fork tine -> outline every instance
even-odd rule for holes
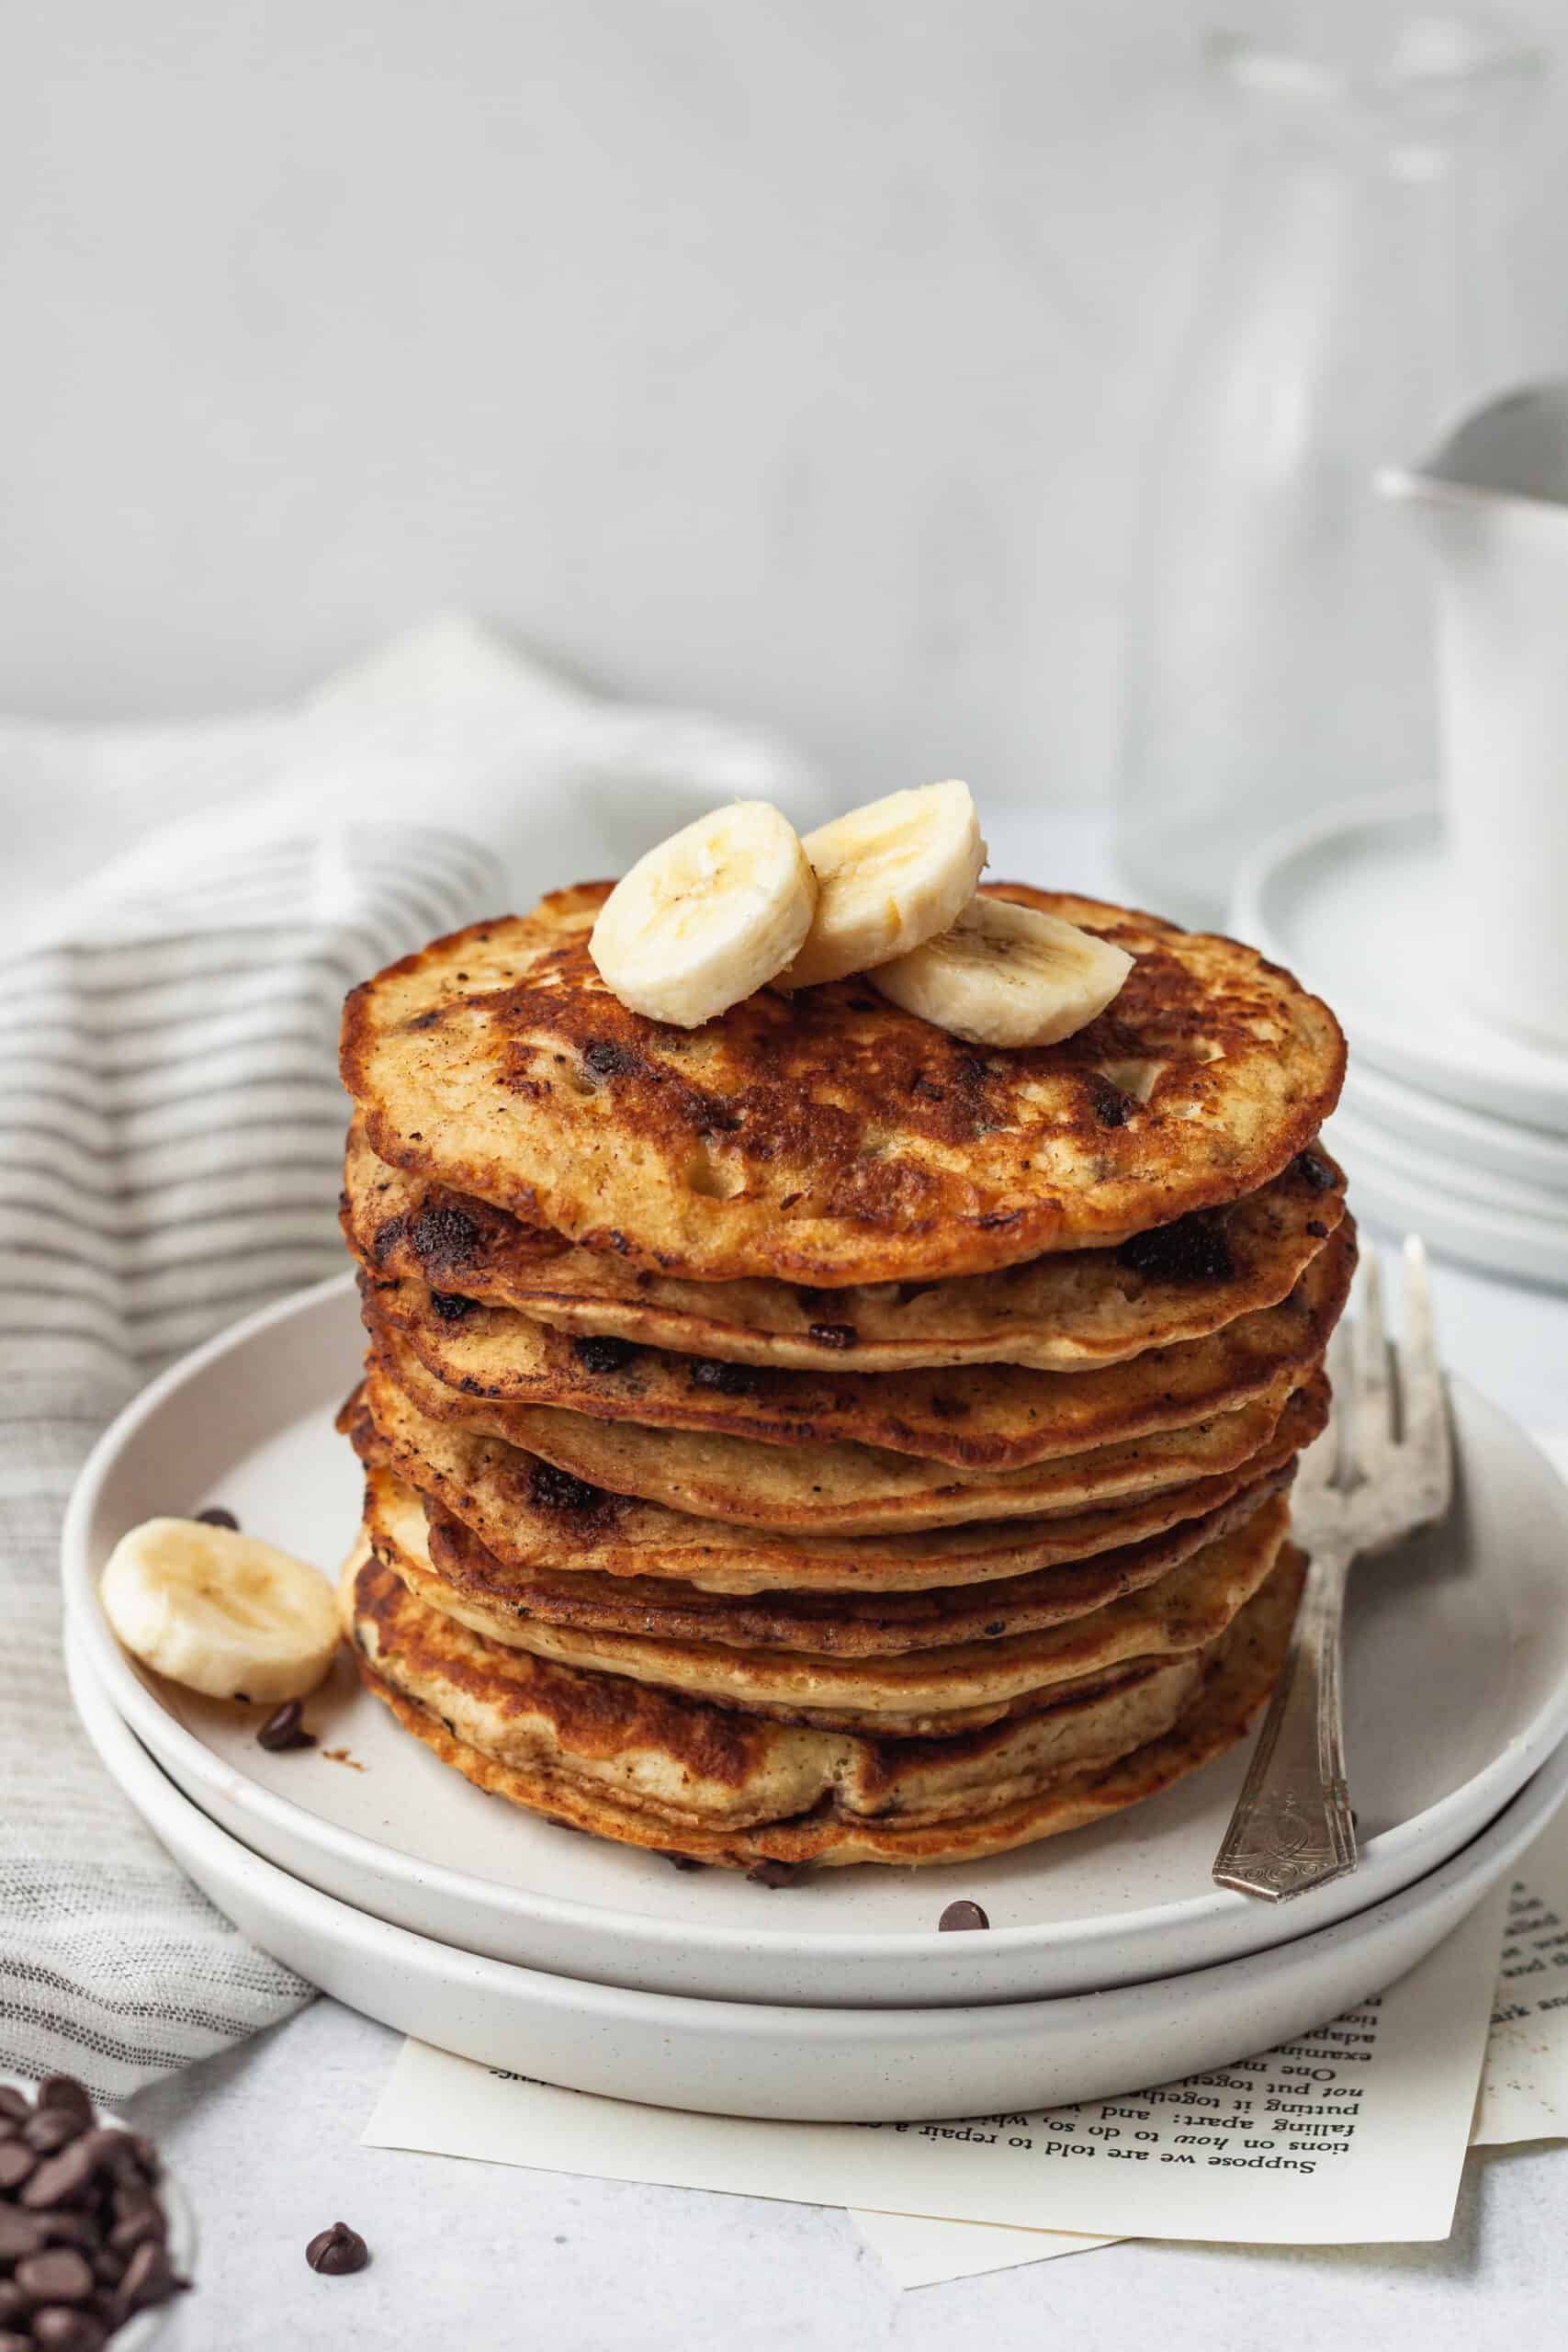
[[[1342,1321],[1332,1334],[1325,1358],[1333,1396],[1330,1423],[1320,1442],[1306,1458],[1320,1457],[1325,1482],[1343,1487],[1351,1485],[1359,1475],[1353,1413],[1359,1385],[1349,1327]]]
[[[1368,1245],[1363,1251],[1358,1317],[1351,1342],[1358,1383],[1353,1406],[1358,1467],[1362,1477],[1373,1477],[1386,1462],[1393,1444],[1391,1374],[1382,1310],[1381,1272],[1376,1250]]]
[[[1405,1238],[1404,1340],[1400,1358],[1403,1439],[1420,1480],[1422,1496],[1434,1516],[1441,1513],[1450,1500],[1452,1483],[1451,1440],[1438,1359],[1426,1251],[1418,1235]]]

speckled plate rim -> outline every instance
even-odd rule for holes
[[[1559,1749],[1478,1837],[1437,1870],[1382,1904],[1279,1950],[1104,1993],[960,2007],[862,2009],[703,2000],[601,1984],[478,1957],[386,1923],[294,1879],[229,1836],[186,1797],[131,1734],[97,1682],[79,1633],[67,1640],[67,1670],[83,1725],[111,1776],[181,1865],[246,1935],[327,1992],[389,2025],[486,2064],[508,2066],[578,2090],[689,2109],[787,2120],[868,2122],[960,2116],[1106,2096],[1202,2072],[1292,2038],[1393,1982],[1427,1955],[1495,1886],[1568,1794],[1568,1744]]]

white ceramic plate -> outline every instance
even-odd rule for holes
[[[1431,1248],[1495,1273],[1568,1289],[1568,1201],[1560,1214],[1547,1214],[1518,1187],[1444,1165],[1434,1174],[1434,1162],[1385,1151],[1358,1121],[1338,1111],[1325,1130],[1325,1140],[1345,1167],[1357,1209],[1395,1229],[1419,1232]]]
[[[148,1515],[223,1501],[253,1530],[328,1566],[346,1550],[358,1517],[359,1471],[330,1418],[355,1375],[359,1337],[347,1277],[256,1317],[166,1374],[107,1433],[85,1469],[66,1521],[64,1570],[68,1604],[113,1702],[188,1794],[248,1845],[314,1885],[394,1923],[490,1956],[644,1989],[711,1997],[876,2005],[1003,2000],[1096,1989],[1212,1963],[1287,1940],[1380,1900],[1447,1859],[1500,1809],[1568,1729],[1568,1490],[1514,1428],[1461,1385],[1455,1396],[1463,1498],[1450,1528],[1360,1573],[1353,1587],[1348,1682],[1349,1754],[1364,1850],[1358,1874],[1280,1907],[1213,1885],[1209,1871],[1244,1769],[1239,1754],[1112,1822],[992,1862],[937,1871],[828,1870],[776,1893],[725,1871],[678,1873],[659,1858],[556,1830],[475,1790],[438,1763],[360,1689],[346,1654],[309,1712],[321,1747],[272,1757],[255,1745],[258,1711],[197,1699],[138,1670],[115,1643],[96,1600],[96,1575],[121,1532]],[[939,1912],[957,1894],[981,1901],[994,1924],[985,1936],[936,1933]]]
[[[1418,1157],[1428,1170],[1437,1167],[1483,1183],[1493,1179],[1540,1188],[1568,1211],[1568,1137],[1450,1102],[1392,1077],[1358,1056],[1348,1073],[1339,1115],[1348,1113],[1359,1127],[1382,1139],[1384,1149]]]
[[[1568,1057],[1527,1043],[1471,1012],[1458,992],[1454,943],[1461,915],[1454,910],[1437,810],[1425,794],[1397,794],[1331,815],[1268,845],[1238,882],[1233,928],[1326,999],[1345,1026],[1353,1048],[1380,1069],[1450,1101],[1568,1136]]]
[[[1395,1980],[1437,1946],[1510,1867],[1568,1791],[1568,1747],[1559,1751],[1479,1838],[1413,1887],[1341,1924],[1251,1959],[1100,1995],[932,2009],[803,2007],[682,1998],[583,1982],[475,1956],[389,1925],[310,1887],[250,1852],[183,1796],[115,1713],[74,1634],[67,1645],[72,1688],[87,1733],[116,1781],[186,1871],[252,1940],[355,2008],[457,2053],[580,2090],[702,2111],[801,2120],[876,2121],[965,2115],[1102,2097],[1211,2069],[1293,2038]]]

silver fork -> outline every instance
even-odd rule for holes
[[[1288,1899],[1354,1871],[1359,1855],[1344,1764],[1339,1670],[1343,1603],[1348,1570],[1358,1557],[1387,1550],[1445,1516],[1451,1496],[1452,1473],[1450,1426],[1437,1351],[1424,1245],[1413,1235],[1405,1239],[1404,1342],[1394,1351],[1385,1340],[1377,1259],[1370,1245],[1363,1250],[1358,1320],[1336,1332],[1329,1360],[1334,1398],[1329,1428],[1303,1457],[1292,1498],[1292,1530],[1311,1556],[1292,1638],[1245,1783],[1213,1870],[1217,1882],[1274,1902]]]

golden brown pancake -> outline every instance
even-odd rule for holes
[[[1134,1545],[1223,1510],[1243,1490],[1273,1478],[1321,1433],[1327,1416],[1328,1386],[1321,1374],[1291,1396],[1268,1442],[1234,1470],[1165,1490],[1046,1518],[979,1522],[886,1537],[795,1534],[702,1519],[590,1487],[500,1440],[424,1418],[375,1364],[338,1419],[367,1464],[391,1468],[464,1526],[522,1588],[544,1573],[558,1586],[609,1577],[651,1588],[671,1579],[691,1591],[735,1595],[759,1592],[865,1595],[962,1587],[1020,1577]]]
[[[568,1664],[628,1677],[726,1705],[834,1728],[883,1725],[906,1736],[939,1732],[953,1715],[970,1724],[1004,1713],[1013,1702],[1035,1702],[1049,1687],[1203,1647],[1217,1638],[1270,1571],[1286,1535],[1289,1503],[1278,1494],[1162,1577],[1098,1610],[1030,1632],[888,1655],[837,1656],[757,1649],[705,1641],[581,1631],[528,1616],[503,1621],[488,1609],[475,1611],[432,1563],[425,1518],[418,1496],[389,1473],[372,1472],[367,1481],[365,1526],[377,1555],[429,1606],[496,1641]]]
[[[1269,1442],[1293,1388],[1315,1376],[1310,1366],[1299,1385],[1287,1374],[1272,1392],[1248,1405],[1183,1428],[1010,1470],[959,1474],[947,1466],[855,1444],[821,1442],[786,1448],[711,1432],[646,1429],[555,1408],[501,1403],[463,1396],[433,1378],[400,1334],[386,1329],[377,1338],[374,1361],[424,1416],[503,1441],[607,1493],[658,1502],[680,1512],[750,1526],[839,1534],[878,1533],[1066,1511],[1178,1487],[1235,1469]]]
[[[1303,1560],[1290,1546],[1274,1572],[1200,1667],[1201,1681],[1175,1724],[1112,1761],[1064,1768],[1077,1741],[1116,1743],[1131,1727],[1124,1714],[1100,1713],[1088,1737],[1071,1721],[1077,1707],[1105,1710],[1104,1692],[987,1730],[942,1741],[854,1740],[770,1724],[613,1676],[578,1671],[491,1645],[421,1605],[378,1560],[344,1573],[343,1611],[364,1680],[413,1736],[477,1786],[541,1815],[619,1841],[744,1870],[761,1861],[927,1864],[978,1859],[1091,1823],[1157,1792],[1238,1740],[1277,1677],[1299,1596]],[[1155,1673],[1168,1677],[1161,1700],[1188,1683],[1194,1661],[1183,1658]],[[1124,1709],[1138,1703],[1135,1682],[1110,1695]]]
[[[881,1374],[789,1371],[682,1356],[615,1340],[572,1338],[509,1309],[469,1305],[411,1282],[364,1280],[364,1317],[373,1337],[389,1325],[401,1334],[426,1370],[450,1389],[499,1403],[549,1407],[651,1430],[713,1431],[778,1447],[849,1442],[947,1464],[963,1472],[1014,1468],[1197,1422],[1278,1392],[1282,1376],[1299,1380],[1322,1356],[1348,1295],[1355,1262],[1354,1226],[1348,1219],[1280,1304],[1243,1317],[1215,1333],[1089,1373],[1045,1372],[1008,1364]]]
[[[651,1272],[705,1280],[781,1278],[823,1287],[964,1275],[1010,1266],[1047,1251],[1108,1245],[1258,1190],[1309,1143],[1338,1098],[1345,1044],[1328,1009],[1247,947],[1090,900],[1008,884],[986,894],[1043,909],[1115,941],[1137,959],[1122,992],[1093,1023],[1055,1046],[984,1053],[904,1012],[855,978],[785,995],[764,989],[698,1031],[680,1032],[627,1011],[606,989],[589,956],[589,933],[611,884],[553,892],[528,916],[473,925],[403,959],[352,991],[344,1009],[340,1067],[377,1157]]]
[[[1056,1252],[1000,1272],[941,1282],[867,1283],[827,1293],[763,1278],[716,1284],[658,1275],[517,1220],[485,1203],[388,1167],[374,1156],[356,1118],[347,1149],[342,1220],[352,1249],[372,1274],[422,1283],[439,1294],[511,1308],[577,1336],[612,1337],[725,1362],[876,1372],[997,1362],[1061,1372],[1091,1370],[1156,1348],[1201,1338],[1286,1297],[1344,1215],[1343,1176],[1319,1146],[1301,1155],[1272,1182],[1230,1204],[1141,1235],[1121,1249]]]

